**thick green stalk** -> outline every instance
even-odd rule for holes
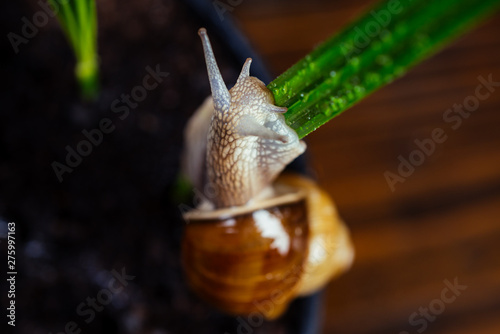
[[[272,91],[277,105],[289,107],[285,117],[287,122],[298,134],[302,138],[359,101],[372,92],[404,74],[407,70],[436,52],[447,43],[467,31],[497,9],[500,5],[500,0],[443,0],[439,1],[417,0],[389,0],[381,3],[338,34],[329,39],[269,84],[268,88]]]

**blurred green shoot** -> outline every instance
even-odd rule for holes
[[[437,1],[419,0],[385,0],[343,30],[325,42],[270,83],[268,87],[273,93],[277,105],[288,107],[285,117],[288,124],[302,138],[364,98],[371,93],[401,76],[413,66],[424,60],[495,12],[500,4],[500,0],[441,0]]]
[[[86,100],[92,100],[96,98],[99,90],[99,76],[97,48],[97,19],[96,4],[94,0],[69,0],[63,1],[53,0],[49,0],[55,12],[64,32],[74,51],[76,59],[75,75],[79,84],[82,97]]]

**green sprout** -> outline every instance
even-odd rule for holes
[[[288,107],[285,117],[288,125],[302,138],[379,88],[401,76],[413,66],[435,53],[446,44],[469,30],[494,12],[500,5],[499,0],[442,0],[438,1],[418,0],[385,0],[345,29],[325,42],[270,83],[267,87],[272,91],[277,105]]]
[[[97,20],[96,5],[94,0],[71,0],[65,1],[49,0],[53,8],[59,10],[54,10],[66,36],[73,48],[76,59],[75,75],[79,84],[82,97],[87,100],[95,99],[98,93],[99,88],[98,77],[97,34]]]

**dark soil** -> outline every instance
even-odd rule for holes
[[[55,20],[51,18],[27,44],[21,44],[16,55],[5,37],[2,54],[9,59],[1,63],[4,88],[1,93],[0,144],[0,224],[3,235],[8,221],[16,222],[16,331],[20,333],[56,333],[80,329],[85,333],[285,333],[297,331],[298,315],[291,313],[277,321],[248,326],[247,319],[236,319],[220,314],[194,296],[185,285],[181,268],[179,250],[183,224],[176,201],[171,197],[179,168],[179,160],[182,144],[182,130],[188,118],[210,91],[197,29],[205,23],[183,3],[176,1],[108,1],[98,1],[99,21],[99,51],[101,58],[101,94],[95,103],[81,103],[73,75],[74,57]],[[75,149],[86,138],[81,131],[98,129],[102,120],[110,119],[113,130],[103,136],[102,143],[92,146],[92,152],[69,172],[63,173],[61,183],[52,167],[54,162],[65,164],[68,148]],[[116,113],[111,108],[113,101],[142,83],[148,67],[170,73],[133,109]],[[32,21],[33,14],[42,8],[34,1],[17,1],[1,5],[1,21],[5,31],[20,34],[23,15]],[[220,40],[209,31],[217,58],[226,82],[234,82],[242,63],[226,53]],[[113,269],[134,276],[119,292],[108,294]],[[111,302],[91,312],[87,298],[106,299],[111,294]],[[2,288],[2,308],[8,302]],[[6,242],[1,241],[2,254],[6,254]]]

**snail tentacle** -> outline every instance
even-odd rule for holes
[[[213,53],[213,51],[205,28],[200,28],[198,33],[201,38],[204,51],[205,58],[208,74],[209,72],[209,79],[212,92],[212,96],[214,101],[215,110],[227,110],[229,109],[231,97],[227,88],[224,82]]]
[[[244,80],[250,76],[250,66],[252,62],[252,58],[247,58],[243,66],[239,76],[236,83],[237,85],[239,81],[240,82]]]
[[[284,135],[279,134],[268,128],[258,123],[255,119],[248,115],[243,115],[240,120],[236,128],[238,134],[242,136],[256,136],[263,139],[273,140],[277,140],[287,144],[288,141],[288,137]]]

